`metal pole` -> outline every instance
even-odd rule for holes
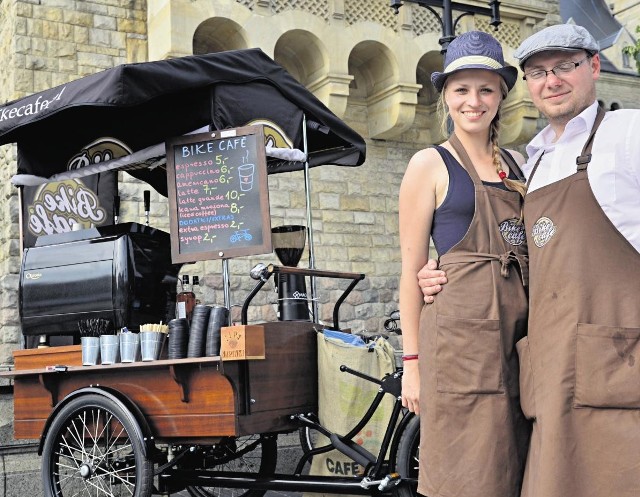
[[[233,324],[232,320],[231,305],[230,283],[230,279],[229,264],[228,259],[224,258],[226,259],[222,259],[223,286],[224,302],[225,308],[229,309],[228,318],[228,324],[231,325]]]
[[[24,225],[23,210],[24,194],[23,190],[24,186],[20,185],[18,188],[18,211],[19,233],[19,245],[20,255],[22,256],[24,249]]]
[[[303,113],[303,150],[305,154],[304,176],[305,186],[305,190],[307,233],[309,249],[309,269],[315,269],[315,258],[311,209],[310,186],[307,133],[307,129],[306,114]],[[317,293],[316,282],[316,278],[312,276],[310,279],[310,289],[313,319],[314,324],[319,322],[318,311],[318,303],[316,297]]]
[[[452,9],[451,0],[444,0],[442,5],[443,11],[442,19],[443,33],[443,37],[439,41],[442,48],[441,53],[445,53],[447,49],[449,44],[455,37],[453,30]]]
[[[488,2],[490,8],[476,6],[458,2],[452,2],[452,0],[391,0],[390,7],[398,14],[400,8],[405,3],[413,3],[428,9],[436,18],[440,22],[443,32],[443,36],[438,40],[441,47],[441,53],[445,54],[450,43],[456,37],[455,32],[457,24],[463,16],[478,14],[491,17],[490,25],[497,30],[501,22],[499,9],[500,1],[496,0],[492,0]],[[453,22],[453,10],[462,12]],[[442,16],[432,7],[442,8]]]

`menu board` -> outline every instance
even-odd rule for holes
[[[166,144],[167,156],[167,177],[170,217],[172,260],[175,264],[200,260],[223,259],[268,253],[272,251],[266,162],[263,127],[258,125],[188,135],[168,140]]]

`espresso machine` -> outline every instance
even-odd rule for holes
[[[282,321],[310,321],[305,280],[304,275],[294,274],[286,274],[278,273],[276,280],[278,295],[278,318]],[[306,227],[301,225],[287,225],[272,228],[272,244],[277,257],[284,266],[296,267],[300,260],[303,253],[306,241]]]

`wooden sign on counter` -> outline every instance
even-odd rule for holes
[[[265,359],[265,335],[264,326],[258,325],[236,325],[238,326],[221,327],[221,342],[220,357],[222,361],[237,360]]]
[[[272,251],[266,160],[263,130],[262,126],[247,126],[239,128],[220,130],[179,137],[167,141],[167,177],[170,218],[172,257],[173,263],[182,263],[200,260],[225,259],[241,256],[264,254]]]

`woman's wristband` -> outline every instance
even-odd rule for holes
[[[418,354],[408,354],[406,355],[402,355],[402,360],[403,362],[407,361],[416,360],[420,359]]]

